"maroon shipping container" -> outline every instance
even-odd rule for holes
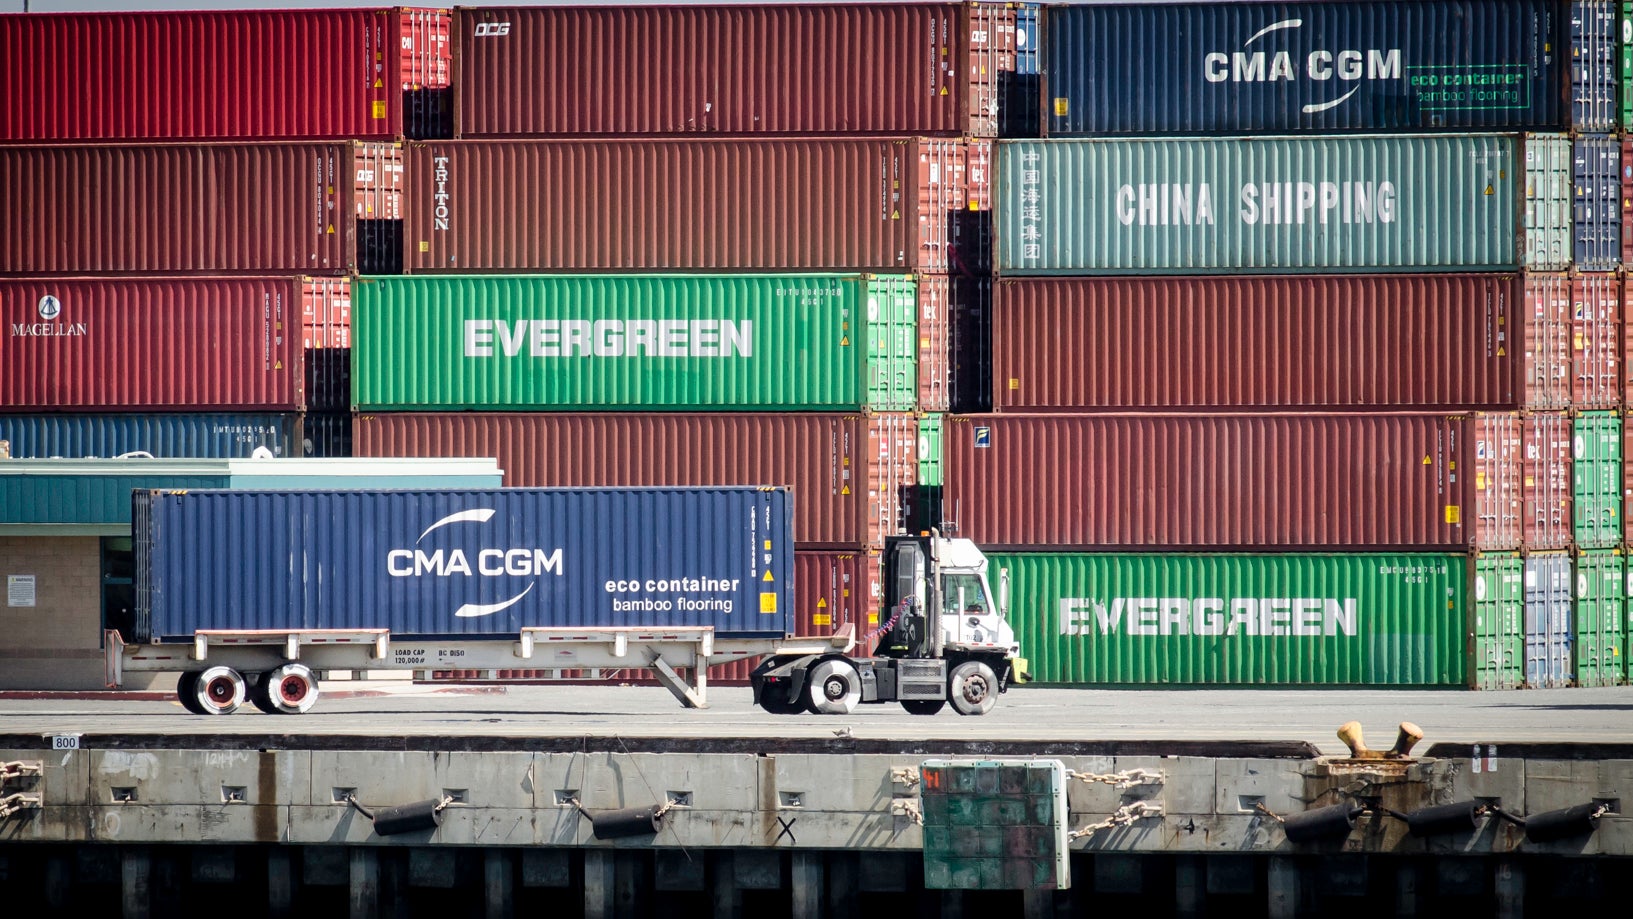
[[[926,412],[944,412],[949,409],[950,391],[950,353],[948,316],[952,305],[953,288],[951,279],[944,275],[919,275],[917,292],[919,305],[917,331],[919,338],[918,359],[919,409]]]
[[[1624,340],[1622,299],[1624,283],[1618,275],[1607,273],[1585,273],[1575,277],[1572,282],[1571,352],[1572,356],[1572,407],[1580,409],[1611,409],[1620,407],[1624,387],[1622,363]]]
[[[1510,336],[1517,327],[1518,278],[1514,275],[1350,276],[1070,278],[1002,278],[995,285],[992,340],[994,411],[1289,409],[1509,409],[1517,407],[1518,348]]]
[[[1547,411],[1569,408],[1571,400],[1571,330],[1572,298],[1571,279],[1564,273],[1528,273],[1524,280],[1524,349],[1522,409]]]
[[[696,140],[460,141],[409,143],[406,151],[405,264],[409,272],[810,270],[946,272],[952,261],[953,227],[968,206],[962,141],[899,138],[799,140],[781,139]]]
[[[267,273],[342,274],[358,268],[358,197],[389,203],[390,194],[368,193],[376,182],[390,181],[390,171],[369,165],[390,161],[379,145],[342,143],[304,144],[0,147],[0,192],[8,200],[0,215],[0,274],[171,273]]]
[[[1524,452],[1522,419],[1517,412],[1491,412],[1472,415],[1475,436],[1473,470],[1475,547],[1482,550],[1514,550],[1522,547],[1524,534],[1523,513],[1523,470]]]
[[[400,137],[404,129],[403,90],[449,84],[448,12],[426,10],[333,10],[79,13],[0,16],[0,143],[142,140],[363,139]]]
[[[305,410],[302,343],[300,338],[301,282],[295,278],[146,278],[98,279],[49,277],[0,281],[0,319],[7,334],[0,341],[0,405],[7,411],[50,411],[263,410],[296,412]]]
[[[1523,458],[1523,547],[1530,550],[1564,549],[1570,546],[1574,533],[1574,523],[1571,510],[1573,491],[1573,427],[1571,418],[1565,412],[1537,412],[1522,416]]]
[[[508,487],[708,485],[781,485],[794,487],[796,541],[800,549],[882,548],[884,537],[902,532],[917,475],[917,419],[908,413],[883,413],[869,416],[816,413],[759,414],[667,413],[387,413],[356,416],[353,431],[355,455],[386,457],[497,457]]]
[[[751,134],[914,134],[996,136],[1000,73],[1015,71],[1015,9],[1005,4],[923,4],[574,7],[462,9],[458,14],[460,56],[457,125],[460,136]]]
[[[1090,415],[1011,415],[949,416],[945,427],[944,506],[961,534],[988,548],[1063,549],[1426,549],[1503,548],[1516,529],[1493,507],[1494,532],[1483,532],[1477,480],[1500,481],[1514,473],[1481,465],[1501,463],[1501,451],[1476,449],[1488,432],[1474,414],[1378,414]]]

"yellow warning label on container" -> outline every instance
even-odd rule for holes
[[[774,593],[762,593],[760,596],[760,612],[763,614],[773,614],[777,612],[777,595]]]
[[[1506,356],[1506,348],[1499,346],[1497,353],[1497,356],[1501,357]]]
[[[1489,196],[1494,195],[1494,189],[1492,185],[1488,184],[1484,190],[1484,195]]]
[[[771,571],[767,570],[763,576],[762,580],[766,582],[770,582],[775,581]]]
[[[335,227],[330,223],[327,227],[326,233],[329,235],[333,235],[335,232]]]
[[[1460,524],[1460,506],[1456,505],[1447,505],[1445,508],[1445,522],[1448,524]]]
[[[1573,349],[1579,351],[1584,350],[1584,334],[1580,331],[1575,331],[1573,334]]]
[[[947,87],[943,86],[940,91],[940,95],[944,96],[948,95],[948,91]]]
[[[846,485],[843,485],[840,494],[843,495],[848,495],[851,493],[847,483]]]
[[[827,614],[814,614],[811,621],[813,625],[832,625],[831,616]]]
[[[383,88],[383,81],[377,77],[373,84],[373,88],[380,89],[378,88]],[[382,104],[377,102],[376,105]]]
[[[1018,390],[1019,388],[1019,382],[1018,378],[1010,378],[1008,382],[1008,388],[1013,391]]]
[[[1483,490],[1487,488],[1487,478],[1486,474],[1483,470],[1476,473],[1476,482],[1475,482],[1477,490]]]
[[[386,102],[382,100],[373,101],[372,108],[372,118],[378,120],[386,118],[386,113],[387,109]]]
[[[772,540],[768,539],[764,541],[764,549],[769,550],[772,548]]]
[[[840,344],[843,347],[848,347],[850,343],[848,336],[842,336]]]
[[[1056,117],[1064,117],[1068,114],[1069,104],[1068,100],[1063,97],[1056,97],[1053,101],[1054,113]]]
[[[816,604],[816,608],[826,608],[827,606],[826,598],[819,598]]]
[[[1525,475],[1523,485],[1527,488],[1533,488],[1536,484],[1534,476],[1530,475]]]
[[[1432,461],[1430,456],[1426,455],[1422,461],[1421,465],[1432,465]]]
[[[877,612],[870,612],[868,615],[868,625],[877,625],[879,621],[879,616]]]

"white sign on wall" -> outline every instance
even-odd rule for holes
[[[7,606],[12,607],[36,607],[36,579],[34,575],[7,575]]]

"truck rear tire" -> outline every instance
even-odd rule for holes
[[[229,667],[217,665],[197,674],[189,697],[194,700],[203,714],[216,715],[228,715],[234,713],[246,699],[246,682],[239,672]]]
[[[196,695],[198,672],[184,672],[179,675],[177,682],[177,691],[178,699],[183,708],[190,713],[202,715],[207,713],[199,704]]]
[[[945,705],[945,700],[901,700],[902,707],[910,714],[917,715],[936,715]]]
[[[270,672],[262,672],[258,678],[248,689],[248,700],[260,711],[267,714],[275,714],[279,711],[272,703],[267,690],[271,684]]]
[[[302,714],[310,710],[317,700],[320,693],[317,680],[311,670],[303,664],[291,663],[275,668],[266,675],[268,700],[274,711],[284,714]]]
[[[955,667],[949,677],[949,698],[955,710],[962,715],[984,715],[995,707],[998,690],[996,674],[988,665],[979,661],[968,661]]]
[[[828,658],[819,662],[809,669],[805,693],[808,709],[815,714],[849,714],[861,700],[861,678],[855,667],[847,661],[836,658]]]

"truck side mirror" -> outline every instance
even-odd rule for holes
[[[999,586],[998,609],[1001,617],[1007,619],[1009,608],[1009,569],[1000,567],[999,574]]]

